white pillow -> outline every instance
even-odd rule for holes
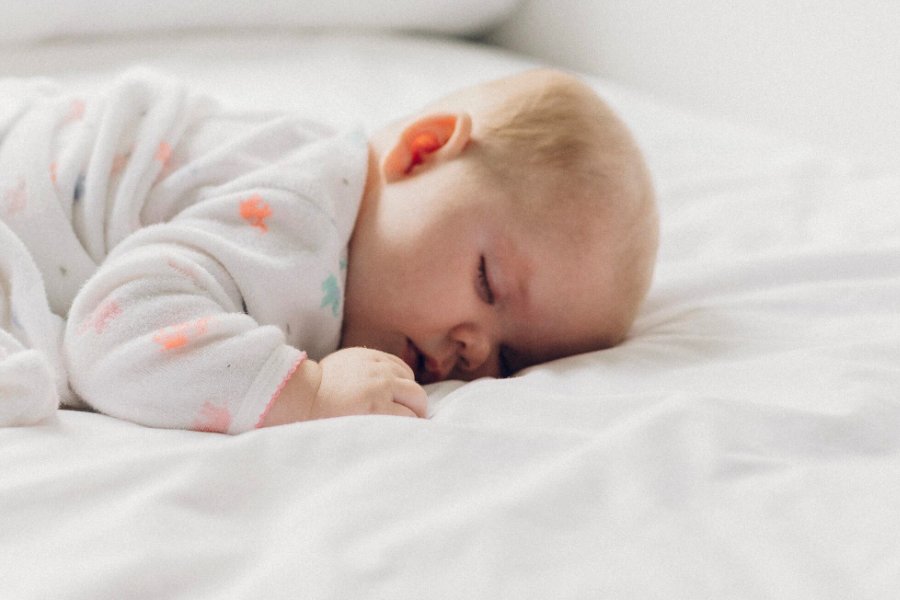
[[[0,42],[25,42],[57,37],[166,31],[186,29],[259,28],[354,28],[411,30],[450,34],[472,35],[487,31],[508,16],[521,0],[0,0]]]

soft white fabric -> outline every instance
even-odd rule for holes
[[[84,97],[61,94],[37,100],[11,123],[0,142],[0,216],[23,242],[40,269],[54,313],[68,317],[63,349],[69,380],[80,399],[100,411],[141,424],[239,433],[254,428],[306,352],[317,359],[335,350],[339,341],[347,245],[365,182],[368,156],[365,136],[359,131],[338,135],[296,117],[222,112],[209,99],[190,93],[182,82],[151,73],[133,72],[119,78],[108,92]],[[13,309],[44,307],[44,321],[57,320],[43,300],[29,304],[11,296]],[[18,385],[27,387],[32,373],[22,370]],[[18,404],[0,401],[0,416],[6,406],[19,412]]]
[[[177,29],[210,29],[231,27],[260,28],[259,36],[266,36],[272,28],[340,28],[412,30],[449,34],[471,34],[482,33],[503,20],[517,7],[521,0],[368,0],[361,2],[350,0],[258,0],[250,2],[242,0],[100,0],[0,0],[0,42],[26,42],[55,37],[162,31]]]
[[[63,327],[62,319],[52,313],[48,305],[41,275],[26,248],[14,233],[0,219],[0,427],[33,424],[51,415],[56,410],[61,398],[69,398],[68,388],[60,352]]]
[[[710,119],[696,118],[605,82],[593,81],[635,130],[656,178],[664,225],[656,283],[628,342],[617,348],[537,366],[517,378],[432,386],[429,421],[384,417],[354,417],[258,431],[235,437],[143,428],[99,415],[62,411],[39,427],[0,430],[0,547],[4,560],[0,596],[14,598],[528,598],[677,598],[885,600],[900,590],[900,264],[900,176]],[[287,108],[338,122],[362,116],[371,126],[463,83],[495,77],[531,64],[519,57],[472,45],[394,37],[280,37],[261,43],[251,38],[181,40],[180,45],[137,40],[110,45],[65,45],[0,56],[0,70],[53,75],[73,84],[90,83],[142,55],[236,105]]]

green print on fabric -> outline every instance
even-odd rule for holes
[[[341,293],[337,279],[333,274],[330,274],[327,279],[323,282],[321,287],[324,293],[320,308],[331,306],[332,312],[334,317],[338,317],[341,300]]]

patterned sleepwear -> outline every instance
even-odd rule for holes
[[[44,81],[2,81],[0,93],[0,424],[30,423],[52,412],[58,404],[86,404],[107,414],[151,426],[239,433],[256,427],[288,377],[307,355],[318,360],[339,346],[347,246],[365,183],[369,147],[361,130],[339,133],[292,116],[228,112],[173,79],[147,71],[132,71],[120,77],[107,91],[88,97],[68,96]]]

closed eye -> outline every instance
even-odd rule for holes
[[[478,271],[478,289],[481,299],[490,305],[493,305],[495,301],[495,297],[488,278],[485,257],[482,255],[480,259]]]

